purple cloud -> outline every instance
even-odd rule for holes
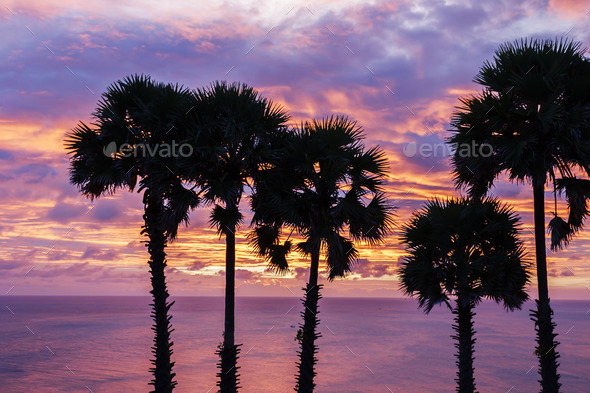
[[[8,150],[0,149],[0,160],[11,160],[15,157],[14,156],[12,152]]]
[[[9,261],[4,259],[0,259],[0,270],[12,270],[20,268],[27,264],[27,262],[23,260],[11,260]]]
[[[378,278],[382,277],[386,275],[394,275],[395,265],[391,264],[375,263],[371,263],[368,259],[362,258],[357,261],[359,262],[353,267],[353,273],[358,274],[363,278]]]
[[[89,259],[106,261],[110,261],[114,260],[118,257],[118,253],[114,250],[102,250],[98,248],[94,247],[88,247],[83,254],[81,258],[83,259]]]
[[[63,266],[54,266],[52,265],[36,268],[30,271],[29,276],[48,278],[65,277],[75,278],[93,275],[102,271],[105,267],[91,265],[87,262],[79,263]]]
[[[56,170],[52,166],[44,164],[36,163],[24,165],[18,168],[14,171],[15,175],[22,179],[28,184],[35,184],[43,181],[46,177],[51,176],[56,176],[57,174]]]
[[[120,207],[118,202],[111,200],[98,200],[96,204],[92,211],[91,216],[97,220],[101,222],[105,222],[112,221],[122,216],[122,211]]]
[[[57,251],[51,250],[46,254],[47,256],[47,260],[52,261],[56,261],[67,260],[71,258],[71,253],[68,251]]]
[[[57,202],[54,207],[50,209],[45,218],[62,223],[68,223],[74,220],[83,216],[88,210],[85,206],[76,204],[70,204],[62,202]]]

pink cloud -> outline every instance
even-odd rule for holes
[[[554,12],[561,17],[575,19],[581,19],[587,16],[590,11],[590,5],[587,1],[571,0],[549,0],[549,11]]]

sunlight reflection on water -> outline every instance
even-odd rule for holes
[[[0,374],[3,392],[123,392],[148,392],[151,336],[148,298],[128,297],[4,297],[4,302],[15,314],[5,310],[0,321],[2,336]],[[320,301],[321,332],[317,384],[317,392],[445,392],[454,391],[455,363],[450,311],[437,307],[429,316],[416,309],[416,302],[410,299],[361,299],[325,298]],[[294,339],[300,322],[300,301],[295,298],[238,298],[236,302],[237,314],[237,340],[243,344],[239,363],[243,392],[288,392],[293,390],[298,344]],[[476,382],[480,392],[506,392],[514,385],[512,392],[538,392],[536,359],[532,354],[534,331],[528,313],[530,302],[521,312],[507,313],[499,306],[486,302],[476,308]],[[180,297],[172,308],[175,370],[178,382],[177,392],[206,392],[216,384],[215,348],[220,341],[223,322],[223,298]],[[590,315],[586,314],[590,301],[553,301],[560,342],[562,384],[564,392],[589,392],[590,380],[587,371],[590,364]]]

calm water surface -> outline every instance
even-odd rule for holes
[[[151,340],[149,298],[131,297],[5,297],[0,312],[0,392],[148,392]],[[416,309],[416,302],[410,299],[361,299],[325,298],[320,301],[321,334],[316,392],[362,393],[417,392],[453,392],[456,369],[451,325],[453,316],[446,309],[436,308],[428,316]],[[301,308],[297,298],[237,298],[237,341],[243,343],[240,364],[242,392],[289,392],[293,390],[297,345],[295,339]],[[521,312],[507,313],[495,304],[484,303],[476,308],[476,380],[479,392],[538,392],[533,326],[528,315],[529,303]],[[220,341],[223,322],[223,298],[180,297],[172,309],[175,370],[178,382],[176,392],[215,392],[216,357],[214,353]],[[563,392],[577,393],[590,391],[590,301],[554,301],[560,344]]]

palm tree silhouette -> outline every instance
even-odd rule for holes
[[[407,295],[417,295],[419,306],[429,313],[435,304],[444,303],[455,313],[454,325],[457,354],[457,393],[475,393],[473,355],[475,342],[473,325],[474,307],[485,297],[501,303],[509,310],[519,309],[528,296],[524,289],[530,277],[523,263],[523,249],[518,237],[517,225],[519,220],[512,210],[493,199],[471,200],[462,198],[443,201],[436,199],[429,201],[423,209],[415,213],[409,223],[402,227],[402,243],[406,244],[409,255],[400,270],[401,288]],[[456,297],[455,307],[451,306],[450,297]]]
[[[297,334],[301,345],[296,388],[298,392],[313,392],[315,385],[314,381],[317,347],[314,342],[321,336],[316,330],[318,323],[318,302],[322,285],[318,284],[319,262],[321,254],[325,254],[329,274],[328,279],[345,276],[358,255],[354,240],[363,240],[373,244],[382,242],[392,223],[391,208],[386,201],[382,190],[387,164],[385,154],[377,147],[366,150],[362,143],[362,129],[346,117],[331,117],[323,120],[307,123],[284,139],[274,162],[259,172],[255,180],[255,191],[252,197],[253,219],[257,226],[249,236],[256,252],[269,261],[271,268],[279,272],[284,272],[289,268],[286,257],[291,250],[291,240],[281,241],[281,230],[286,228],[302,237],[304,241],[297,244],[296,249],[311,259],[309,278],[303,301],[304,309],[302,313],[304,321]],[[342,235],[347,229],[349,234],[348,238]]]
[[[190,108],[193,99],[190,91],[182,87],[154,82],[149,76],[136,75],[112,84],[103,95],[93,116],[96,122],[94,127],[81,123],[69,133],[66,139],[66,147],[71,156],[70,181],[78,186],[82,194],[92,199],[113,194],[121,188],[133,191],[139,180],[138,193],[143,191],[144,223],[141,233],[147,236],[153,300],[152,311],[154,337],[152,366],[153,379],[150,383],[154,388],[154,393],[170,393],[176,384],[172,370],[174,364],[171,360],[173,342],[170,338],[171,329],[169,310],[174,302],[168,302],[169,295],[165,278],[166,256],[165,250],[167,242],[175,239],[179,223],[188,223],[188,212],[197,206],[199,201],[195,192],[185,187],[183,182],[175,173],[174,158],[170,156],[170,151],[157,150],[165,145],[178,144],[176,131],[182,122],[182,115]]]
[[[461,100],[462,105],[454,115],[452,122],[453,135],[449,140],[457,149],[452,159],[457,187],[466,187],[471,196],[480,197],[489,192],[498,176],[506,171],[511,181],[531,183],[533,189],[536,262],[538,289],[537,309],[531,312],[537,334],[537,347],[535,352],[539,358],[542,392],[558,392],[561,385],[559,381],[557,344],[548,290],[545,236],[544,190],[547,183],[552,181],[554,193],[565,192],[569,211],[567,222],[558,215],[556,194],[554,217],[549,224],[552,251],[558,250],[568,244],[574,234],[582,228],[584,217],[588,215],[587,201],[590,196],[590,182],[587,178],[590,173],[590,95],[590,62],[584,56],[585,51],[580,45],[566,40],[556,41],[523,40],[499,46],[492,62],[486,62],[474,80],[483,87],[482,93]]]
[[[283,108],[260,96],[256,90],[244,84],[220,82],[216,82],[209,87],[195,91],[194,109],[190,113],[194,126],[192,130],[194,138],[200,138],[199,146],[204,146],[205,158],[199,156],[198,160],[182,160],[182,173],[196,183],[201,190],[205,202],[213,205],[210,222],[226,240],[226,252],[225,325],[222,342],[217,353],[220,357],[218,378],[218,385],[221,393],[235,393],[239,387],[239,381],[237,361],[240,347],[235,342],[235,266],[236,260],[235,249],[236,231],[243,218],[239,208],[241,198],[253,175],[268,158],[270,142],[281,134],[289,116]]]

